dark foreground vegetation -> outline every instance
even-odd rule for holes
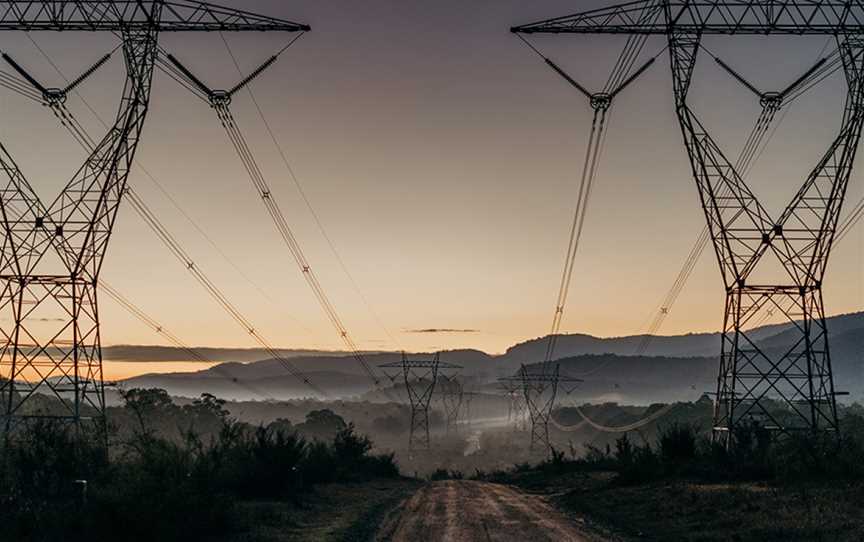
[[[864,514],[860,505],[864,496],[864,418],[850,414],[843,418],[843,436],[803,435],[774,439],[769,434],[753,428],[740,431],[729,448],[713,443],[707,433],[692,425],[672,424],[660,428],[654,442],[624,434],[614,444],[601,447],[587,445],[584,450],[555,451],[548,460],[535,466],[520,464],[509,470],[488,473],[476,472],[476,478],[511,484],[549,495],[559,508],[593,521],[600,531],[638,540],[679,541],[859,541],[864,539]]]
[[[45,422],[22,428],[0,450],[0,541],[158,540],[231,542],[322,541],[372,541],[383,519],[427,480],[474,478],[508,484],[546,495],[558,508],[590,523],[611,540],[706,541],[859,541],[864,533],[864,408],[857,405],[842,408],[842,437],[802,435],[777,440],[754,427],[740,431],[729,448],[712,443],[709,430],[711,401],[679,404],[665,416],[623,436],[594,430],[585,423],[576,431],[553,433],[559,448],[545,461],[527,450],[527,432],[479,422],[451,435],[435,434],[432,451],[407,451],[401,414],[396,406],[361,403],[230,404],[206,394],[195,400],[170,397],[159,389],[134,389],[123,393],[123,406],[108,408],[107,448],[104,438]],[[608,404],[582,406],[595,419],[613,426],[628,425],[664,406],[633,407]],[[555,419],[573,426],[582,418],[571,406],[557,410]],[[401,470],[416,479],[401,478],[394,455],[380,450],[397,450]]]
[[[252,426],[230,418],[221,401],[207,395],[183,407],[175,406],[162,390],[131,390],[125,394],[125,406],[114,413],[107,454],[103,439],[94,434],[78,434],[70,427],[42,421],[21,429],[0,450],[0,507],[3,517],[0,540],[21,541],[131,540],[161,541],[224,540],[257,529],[262,518],[251,512],[250,502],[278,503],[280,510],[302,507],[303,503],[334,482],[347,483],[400,478],[393,454],[371,454],[372,442],[334,414],[319,410],[308,414],[306,438],[295,427],[277,421],[265,426]]]

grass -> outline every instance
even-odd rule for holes
[[[584,456],[568,459],[558,452],[545,462],[533,466],[517,465],[510,470],[477,475],[482,479],[519,486],[525,490],[546,495],[561,510],[625,539],[639,540],[712,542],[731,541],[849,542],[862,540],[864,520],[860,505],[864,496],[864,468],[861,461],[864,437],[851,429],[843,439],[807,437],[771,442],[743,434],[729,451],[710,444],[695,428],[675,424],[661,431],[656,442],[635,443],[625,436],[609,449],[589,448]]]
[[[788,487],[760,483],[702,484],[683,481],[646,483],[633,486],[625,486],[586,476],[581,485],[553,498],[556,505],[567,512],[583,514],[630,537],[646,540],[714,542],[727,541],[798,541],[802,542],[835,541],[860,541],[864,523],[859,504],[864,496],[864,485],[840,486],[827,485]]]
[[[590,470],[571,464],[560,472],[539,468],[486,475],[488,480],[515,485],[529,492],[546,496],[558,509],[576,519],[585,521],[594,531],[607,534],[609,539],[674,542],[764,541],[769,542],[859,542],[864,531],[864,517],[859,506],[864,498],[864,482],[780,484],[773,482],[750,482],[740,481],[712,483],[681,479],[655,480],[637,483],[622,483],[616,472]]]
[[[361,542],[372,541],[385,517],[423,484],[413,479],[402,478],[391,480],[377,480],[365,483],[341,484],[337,483],[324,486],[305,499],[300,507],[276,501],[253,501],[240,503],[238,511],[246,532],[225,539],[224,542]]]

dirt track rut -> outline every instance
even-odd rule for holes
[[[547,541],[600,542],[596,537],[590,537],[583,532],[570,520],[554,509],[540,497],[522,493],[512,487],[490,483],[470,481],[446,481],[427,485],[419,490],[406,502],[398,516],[391,519],[385,527],[383,539],[395,542],[442,541],[455,542],[522,541],[541,542]]]

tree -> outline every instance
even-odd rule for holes
[[[138,422],[141,432],[148,435],[154,431],[154,425],[160,424],[169,418],[173,418],[177,410],[166,390],[157,388],[133,388],[129,390],[119,390],[124,403],[125,408],[133,413]]]
[[[328,409],[321,409],[308,412],[305,421],[297,426],[297,430],[310,438],[326,441],[333,439],[339,431],[347,427],[345,420],[340,416]]]
[[[218,398],[209,393],[202,393],[199,399],[195,399],[191,405],[185,405],[182,410],[188,419],[187,422],[190,426],[189,429],[201,433],[208,433],[213,434],[218,433],[227,420],[230,413],[224,406],[226,401]]]

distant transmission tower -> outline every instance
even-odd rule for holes
[[[461,409],[462,411],[464,396],[464,388],[455,375],[448,377],[443,377],[438,388],[445,417],[445,433],[448,435],[458,433],[458,425]]]
[[[676,112],[723,279],[726,295],[723,336],[714,415],[714,438],[727,444],[738,427],[751,423],[776,432],[839,430],[822,288],[864,121],[864,4],[861,0],[829,1],[790,0],[782,2],[731,1],[643,0],[515,27],[511,31],[522,34],[545,33],[658,35],[666,38],[671,61]],[[839,132],[780,216],[772,217],[748,187],[739,171],[726,157],[689,105],[688,94],[703,35],[820,35],[834,37],[849,87]],[[763,345],[749,332],[762,313],[783,314],[795,339],[791,348],[776,348]]]
[[[439,376],[450,376],[455,371],[462,367],[440,361],[440,353],[436,353],[431,359],[409,359],[407,355],[403,352],[401,361],[379,365],[386,375],[395,381],[396,377],[401,374],[409,400],[410,408],[410,428],[408,445],[410,450],[430,449],[429,420],[429,407],[438,382]]]
[[[499,385],[508,401],[508,406],[507,421],[511,424],[514,431],[520,431],[525,430],[527,414],[527,409],[524,398],[523,386],[521,377],[506,377],[498,379]]]
[[[84,32],[96,31],[114,34],[121,38],[126,70],[125,88],[114,124],[52,204],[45,205],[5,148],[0,145],[0,165],[7,178],[0,201],[4,239],[0,265],[0,327],[4,342],[0,358],[0,415],[7,438],[18,424],[46,418],[103,428],[105,403],[97,293],[98,278],[149,107],[151,87],[160,33],[214,31],[300,32],[309,30],[308,26],[190,0],[131,0],[62,2],[46,1],[0,1],[0,30]],[[43,89],[45,103],[53,103],[66,89]]]
[[[464,391],[463,395],[464,407],[464,419],[466,428],[469,432],[472,429],[473,417],[472,407],[473,401],[476,397],[481,395],[481,393],[474,391]]]
[[[519,376],[522,386],[522,391],[530,424],[530,449],[534,450],[539,445],[548,452],[553,449],[549,434],[549,425],[559,390],[569,394],[575,386],[583,380],[560,374],[560,366],[557,362],[548,367],[549,364],[540,364],[543,369],[530,371],[524,364],[520,369]]]

